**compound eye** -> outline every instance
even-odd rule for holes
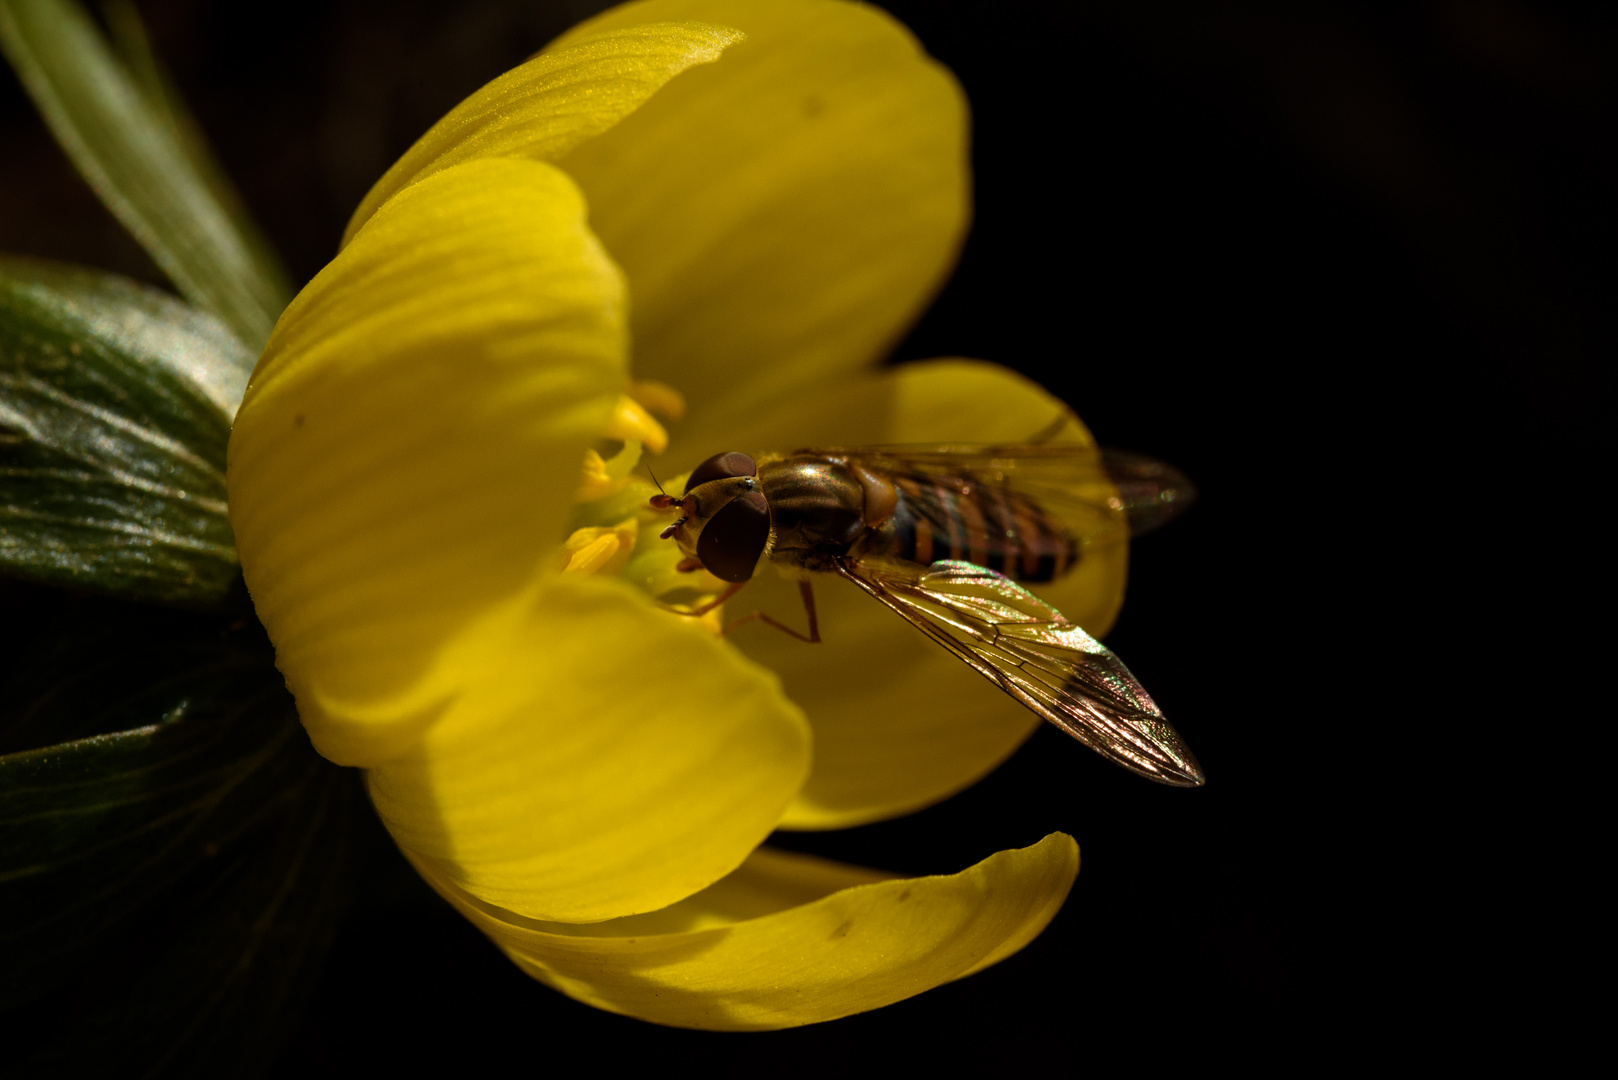
[[[748,491],[734,498],[707,522],[698,538],[696,552],[704,567],[716,577],[731,584],[749,580],[767,543],[770,530],[770,520],[767,503],[763,495],[756,491]]]
[[[745,454],[737,452],[724,452],[710,457],[697,466],[686,481],[685,492],[689,493],[702,484],[718,479],[757,475],[756,465],[752,458]]]

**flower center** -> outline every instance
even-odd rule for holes
[[[684,413],[684,398],[665,383],[635,382],[617,402],[600,446],[586,451],[570,534],[555,556],[560,572],[621,576],[669,607],[696,607],[722,591],[726,585],[705,571],[680,571],[681,553],[675,544],[638,544],[642,536],[655,537],[668,516],[651,508],[650,499],[658,490],[645,470],[636,472],[644,450],[659,453],[668,445],[668,435],[653,413],[677,422]],[[723,613],[716,607],[699,621],[718,633]],[[667,477],[670,485],[683,485],[684,476]]]

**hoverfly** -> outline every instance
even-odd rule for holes
[[[759,619],[809,643],[820,640],[810,577],[822,573],[844,578],[892,610],[1028,708],[1103,756],[1149,779],[1175,786],[1200,786],[1205,778],[1195,758],[1133,675],[1113,653],[1021,585],[1054,581],[1098,545],[1122,542],[1167,520],[1190,500],[1191,487],[1177,471],[1152,459],[1082,446],[1037,445],[815,449],[757,456],[727,451],[704,460],[688,477],[682,497],[652,496],[652,507],[681,514],[660,536],[679,543],[683,571],[705,569],[729,585],[717,599],[686,614],[703,615],[734,595],[766,559],[797,579],[810,624],[807,636],[759,611],[737,622]]]

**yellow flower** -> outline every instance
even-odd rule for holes
[[[477,93],[437,125],[380,181],[356,213],[340,255],[288,307],[256,369],[229,446],[229,499],[244,572],[311,740],[332,761],[365,768],[378,813],[422,875],[532,975],[590,1004],[666,1024],[717,1029],[775,1028],[826,1020],[890,1003],[995,963],[1032,940],[1062,904],[1077,869],[1077,847],[1061,833],[950,876],[909,880],[758,847],[774,828],[832,828],[890,817],[942,799],[995,767],[1040,721],[852,588],[820,588],[824,645],[806,646],[767,628],[726,638],[658,608],[644,587],[675,552],[633,521],[641,490],[618,491],[629,459],[587,455],[662,435],[626,395],[672,409],[672,395],[630,383],[630,372],[678,389],[690,405],[660,460],[673,475],[713,452],[829,444],[1018,439],[1046,426],[1064,407],[1015,375],[982,362],[939,361],[884,371],[873,366],[943,280],[969,218],[965,106],[954,80],[885,14],[836,0],[652,0],[607,11]],[[1121,598],[1124,553],[1100,555],[1046,595],[1094,633],[1105,629]],[[786,615],[798,601],[763,574],[748,602]]]

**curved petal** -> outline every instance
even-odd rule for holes
[[[952,356],[826,378],[777,401],[772,409],[751,411],[719,420],[711,415],[683,421],[676,427],[670,449],[662,457],[671,470],[683,469],[721,449],[784,450],[801,447],[878,445],[901,443],[1021,443],[1046,432],[1057,421],[1074,415],[1071,408],[1032,381],[999,364]],[[1063,441],[1094,442],[1077,419],[1061,436]]]
[[[1010,756],[1043,721],[891,612],[844,581],[818,579],[814,585],[822,644],[808,645],[765,625],[749,625],[730,635],[746,656],[777,672],[788,697],[803,708],[815,733],[814,771],[778,824],[783,829],[841,829],[905,814],[941,800],[973,784]],[[771,579],[741,606],[727,605],[727,616],[762,609],[799,628],[805,619],[796,589]]]
[[[463,626],[526,588],[564,534],[583,450],[603,429],[626,377],[622,277],[586,227],[578,189],[555,168],[535,162],[492,160],[457,166],[412,186],[386,205],[285,311],[255,371],[233,430],[227,467],[230,509],[246,580],[316,748],[341,764],[372,765],[404,750],[459,687],[458,675],[437,656]]]
[[[1056,832],[1030,848],[1001,852],[956,875],[871,882],[874,873],[803,856],[760,850],[737,873],[666,911],[590,926],[568,926],[524,920],[474,900],[426,867],[420,868],[431,883],[534,977],[592,1006],[663,1024],[712,1030],[768,1030],[826,1021],[887,1005],[990,966],[1020,949],[1041,931],[1061,906],[1078,871],[1079,849],[1070,837]]]
[[[453,165],[480,158],[513,157],[552,161],[580,143],[608,129],[635,110],[677,74],[696,64],[710,63],[743,35],[733,29],[703,24],[653,23],[570,37],[567,46],[555,45],[471,95],[430,129],[380,179],[357,208],[343,237],[345,245],[385,202],[404,187]]]
[[[584,36],[652,21],[696,20],[738,27],[748,38],[727,49],[720,62],[689,71],[612,129],[558,160],[590,198],[592,226],[627,273],[635,301],[631,315],[638,377],[666,381],[686,394],[694,417],[726,398],[747,402],[879,359],[931,296],[953,261],[969,217],[966,102],[951,73],[925,55],[908,31],[876,7],[823,0],[652,0],[614,8],[560,39],[563,48]]]
[[[816,733],[815,771],[781,823],[786,828],[838,828],[891,817],[934,803],[975,782],[1009,756],[1042,721],[848,583],[829,579],[815,584],[823,643],[811,647],[761,623],[739,628],[731,638],[746,655],[780,674],[788,696],[804,708]],[[1030,381],[997,365],[959,359],[910,364],[862,378],[823,383],[817,394],[803,396],[773,425],[758,420],[723,433],[699,430],[699,437],[714,440],[705,452],[879,443],[1020,442],[1043,430],[1071,410]],[[1121,600],[1127,557],[1125,544],[1093,552],[1063,581],[1035,589],[1094,634],[1107,629]],[[732,615],[758,609],[799,626],[803,617],[795,585],[764,572],[729,606]],[[1076,420],[1064,439],[1086,442],[1091,438]]]
[[[466,684],[411,752],[368,772],[370,789],[379,813],[400,845],[472,896],[529,917],[576,922],[598,920],[662,907],[705,887],[734,869],[767,836],[809,770],[810,734],[800,711],[785,699],[774,676],[749,663],[700,625],[650,608],[642,594],[619,582],[566,575],[544,587],[535,600],[512,605],[461,636]]]

